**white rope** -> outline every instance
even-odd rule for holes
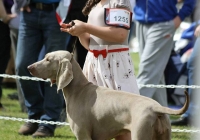
[[[19,121],[24,122],[39,123],[40,124],[41,123],[45,124],[58,125],[69,125],[69,123],[64,122],[60,122],[48,121],[44,121],[31,119],[27,119],[12,117],[8,117],[0,116],[0,121],[1,119],[4,120]]]
[[[0,120],[6,120],[17,121],[24,122],[39,123],[47,124],[58,125],[62,125],[69,126],[69,123],[64,122],[60,122],[46,121],[37,120],[31,119],[27,119],[12,117],[8,117],[0,116]],[[181,129],[172,129],[171,132],[175,132],[180,133],[180,132],[185,133],[200,133],[200,130],[195,130]]]
[[[0,77],[7,78],[19,79],[26,80],[40,81],[50,82],[49,81],[51,80],[47,79],[49,80],[44,80],[40,78],[34,77],[23,76],[13,75],[4,74],[0,74]]]
[[[196,85],[160,85],[146,84],[148,85],[139,84],[140,87],[155,88],[191,88],[195,89],[196,88],[200,88],[200,86]],[[4,74],[0,74],[0,77],[7,78],[19,79],[26,80],[41,81],[50,82],[50,79],[44,80],[40,78],[34,77],[23,76],[13,75]]]
[[[0,77],[7,78],[20,79],[24,80],[28,80],[39,81],[50,82],[50,80],[48,80],[50,79],[46,80],[40,78],[34,77],[23,76],[15,75],[4,74],[0,74]]]
[[[187,88],[191,88],[195,89],[196,88],[200,88],[200,86],[196,85],[155,85],[151,84],[145,85],[139,84],[140,87],[154,88],[185,88],[183,89]]]
[[[179,132],[190,133],[200,133],[200,130],[195,130],[181,129],[172,129],[171,133],[172,132],[174,132],[181,133]]]

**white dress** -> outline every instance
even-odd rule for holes
[[[95,57],[93,53],[89,51],[86,57],[85,63],[84,65],[83,72],[88,80],[96,85],[101,86],[107,87],[112,89],[125,91],[133,93],[139,94],[139,90],[137,84],[134,72],[134,68],[132,60],[129,51],[125,51],[117,52],[107,53],[107,56],[104,58],[101,54],[97,57]],[[120,7],[131,9],[130,1],[128,0],[107,0],[107,3],[102,7],[95,6],[91,11],[89,15],[88,22],[89,23],[94,25],[106,27],[107,26],[104,22],[104,8],[122,8]],[[128,48],[128,39],[121,44],[111,43],[113,42],[107,42],[103,40],[92,35],[90,35],[90,42],[89,46],[90,50],[102,50],[106,49],[106,51],[115,49]]]

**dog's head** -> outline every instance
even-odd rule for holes
[[[72,66],[70,60],[71,62],[72,56],[73,58],[72,54],[67,51],[56,51],[54,52],[53,52],[46,54],[44,59],[35,63],[34,63],[29,66],[28,65],[28,69],[31,74],[32,75],[39,78],[47,79],[47,78],[51,79],[51,84],[57,83],[58,90],[62,89],[70,83],[73,78]]]

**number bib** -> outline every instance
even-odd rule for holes
[[[132,16],[132,12],[129,11],[125,9],[109,8],[105,8],[104,19],[106,25],[121,27],[126,29],[130,29],[131,28]]]

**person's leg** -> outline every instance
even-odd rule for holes
[[[76,48],[77,56],[77,60],[81,68],[83,69],[83,68],[85,61],[86,56],[88,52],[89,51],[85,49],[77,39],[77,50]]]
[[[78,38],[73,36],[71,36],[70,39],[67,50],[70,52],[71,52],[75,49],[76,54],[77,52],[77,61],[79,64],[82,69],[85,62],[85,60],[88,50],[85,49],[81,44]],[[76,39],[76,43],[74,47],[74,45]]]
[[[163,84],[165,83],[163,77],[165,68],[167,63],[170,56],[171,51],[173,47],[173,38],[175,30],[174,24],[173,21],[168,21],[170,22],[165,22],[157,24],[154,24],[150,26],[148,25],[143,25],[142,29],[146,29],[145,31],[141,29],[141,33],[137,33],[137,35],[142,34],[143,34],[144,37],[142,38],[144,43],[142,44],[143,46],[142,47],[140,43],[140,57],[139,72],[137,80],[138,84],[144,84],[142,85],[152,84],[156,85]],[[165,106],[169,105],[167,103],[166,89],[160,88],[152,88],[140,87],[140,94],[154,99],[160,103],[161,105]],[[138,38],[140,41],[140,35]]]
[[[199,54],[198,48],[200,44],[200,38],[198,38],[195,43],[194,48],[193,46],[193,50],[189,59],[187,63],[188,75],[188,85],[193,85],[194,83],[194,77],[195,61],[196,59],[198,54]],[[193,101],[193,99],[194,95],[193,97],[194,92],[193,92],[195,89],[190,88],[189,87],[188,92],[190,96],[190,102],[188,110],[181,116],[183,117],[187,117],[191,116],[193,111],[192,111],[195,107],[195,105]]]
[[[199,9],[200,5],[200,1],[198,0],[196,0],[195,9],[194,8],[193,12],[191,16],[192,18],[192,22],[196,22],[200,20],[200,7]]]
[[[16,55],[17,47],[18,33],[19,30],[17,29],[11,28],[10,31],[11,40],[12,44],[12,49],[13,53],[14,61],[16,61]],[[23,112],[27,112],[27,108],[26,108],[24,99],[20,86],[19,81],[20,80],[16,79],[17,92],[19,101],[20,103],[22,113]]]
[[[10,33],[8,25],[7,25],[0,21],[0,66],[1,64],[0,69],[0,74],[4,74],[10,57],[10,50],[11,46]],[[2,86],[1,88],[3,77],[0,77],[0,109],[4,107],[2,106],[1,102],[2,92]]]
[[[70,35],[66,33],[60,31],[60,27],[56,19],[55,15],[55,11],[47,12],[48,11],[43,11],[39,13],[41,17],[39,20],[41,24],[43,33],[44,45],[45,49],[45,54],[53,51],[62,50],[66,50],[67,42],[67,37]],[[56,85],[50,86],[50,83],[45,82],[44,85],[44,92],[43,94],[44,98],[44,102],[43,106],[44,108],[45,114],[41,116],[40,120],[54,121],[58,121],[62,110],[64,105],[64,100],[62,92],[60,91],[58,95],[57,90],[57,89]],[[49,128],[50,128],[53,132],[56,126],[57,125],[44,124],[40,124],[40,126],[45,126]],[[41,18],[44,17],[46,18]]]
[[[128,41],[129,43],[129,45],[134,38],[135,36],[135,29],[136,27],[135,22],[132,22],[131,25],[131,29],[130,29]]]
[[[190,96],[190,102],[188,110],[182,115],[181,116],[178,120],[175,120],[170,123],[173,125],[187,125],[193,123],[189,121],[193,121],[190,119],[192,118],[196,115],[193,113],[197,112],[195,111],[198,107],[194,101],[196,96],[195,93],[198,93],[194,91],[197,89],[195,89],[190,88],[189,87],[188,92]],[[188,75],[188,85],[193,85],[194,83],[194,72],[196,68],[195,66],[196,59],[199,53],[199,48],[198,48],[200,44],[200,38],[197,38],[197,39],[194,45],[192,53],[187,63]]]
[[[18,41],[17,45],[16,62],[16,74],[20,76],[27,76],[32,77],[27,69],[27,65],[28,66],[38,60],[39,53],[43,44],[42,43],[43,41],[40,28],[40,24],[38,22],[38,12],[32,9],[31,13],[25,12],[21,12],[20,18],[20,23]],[[25,104],[28,110],[28,115],[29,119],[39,119],[44,110],[43,109],[43,96],[41,90],[40,85],[38,81],[28,80],[21,80],[20,78],[19,83],[20,81],[20,87],[25,100]],[[23,125],[19,131],[20,134],[31,134],[35,132],[37,128],[38,124],[34,124],[36,125]],[[28,127],[23,127],[23,126],[27,126]]]

